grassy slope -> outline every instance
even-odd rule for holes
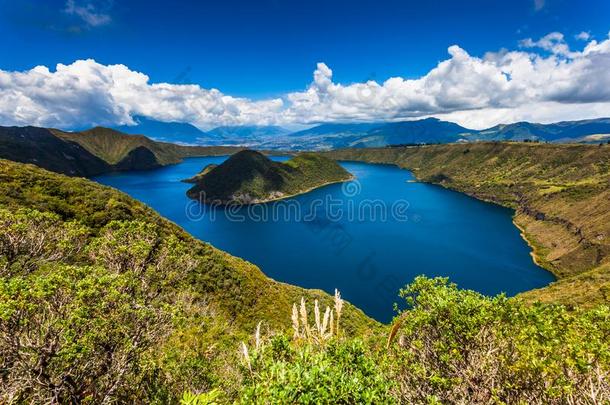
[[[296,195],[333,182],[345,181],[351,178],[350,174],[333,160],[311,153],[300,154],[285,162],[275,162],[258,152],[247,150],[236,154],[222,164],[210,170],[205,174],[201,174],[190,180],[196,181],[196,185],[187,193],[193,198],[199,198],[201,192],[205,192],[206,199],[210,201],[221,201],[225,203],[235,201],[234,196],[242,196],[241,202],[261,202],[276,198]]]
[[[163,218],[147,206],[114,189],[80,178],[73,178],[43,170],[33,165],[27,165],[0,159],[0,206],[11,208],[25,207],[56,213],[66,220],[76,219],[96,231],[112,220],[139,220],[157,224],[165,234],[173,234],[190,244],[192,252],[198,256],[204,264],[193,273],[192,284],[204,294],[208,294],[213,298],[210,304],[225,317],[236,337],[249,336],[261,320],[271,327],[279,329],[289,328],[291,305],[303,296],[308,300],[318,299],[325,305],[331,303],[332,297],[320,290],[307,290],[268,279],[254,264],[232,256],[194,238],[173,223]],[[342,323],[348,333],[361,334],[373,331],[378,324],[349,304]]]
[[[479,143],[475,144],[440,145],[416,147],[342,150],[330,152],[326,155],[338,159],[397,164],[413,171],[418,179],[460,191],[481,199],[516,209],[514,220],[532,246],[537,263],[554,273],[560,280],[549,287],[522,294],[525,299],[592,305],[597,302],[608,301],[610,252],[610,146],[528,144],[524,143]]]
[[[241,149],[233,147],[212,147],[184,146],[154,141],[142,135],[128,135],[108,128],[96,127],[82,132],[65,132],[53,129],[53,134],[65,140],[76,142],[91,153],[101,158],[109,164],[116,164],[126,157],[128,153],[138,147],[142,146],[153,152],[159,164],[164,165],[178,163],[182,158],[192,156],[206,156],[225,155],[233,153]]]

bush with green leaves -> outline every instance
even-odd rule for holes
[[[280,335],[274,337],[266,344],[249,354],[244,371],[244,387],[240,394],[239,402],[246,404],[254,403],[269,404],[381,404],[395,403],[390,394],[391,384],[383,374],[381,369],[365,344],[359,340],[339,340],[335,339],[323,344],[319,344],[291,342],[286,336]]]
[[[94,235],[76,221],[64,222],[57,215],[33,210],[0,211],[0,222],[3,226],[0,236],[0,402],[64,403],[130,401],[135,398],[165,402],[176,398],[185,388],[210,388],[211,359],[215,355],[209,351],[209,328],[214,322],[204,301],[187,290],[187,275],[200,263],[175,235],[163,235],[156,225],[139,221],[111,221]]]
[[[87,239],[89,230],[75,221],[63,222],[59,216],[53,213],[44,212],[28,209],[19,209],[14,212],[0,207],[0,276],[8,276],[27,273],[33,271],[42,263],[57,262],[70,259],[80,253]]]
[[[487,297],[470,290],[461,290],[443,278],[429,279],[420,277],[399,292],[410,308],[400,314],[390,335],[389,344],[390,351],[389,372],[398,384],[396,394],[402,403],[423,403],[428,402],[459,403],[607,403],[610,399],[610,308],[602,307],[592,310],[569,310],[562,306],[537,304],[528,306],[517,299],[501,296]]]
[[[141,392],[153,370],[145,363],[154,364],[146,360],[152,346],[169,331],[171,308],[145,302],[141,295],[132,293],[139,282],[131,273],[118,274],[99,267],[51,265],[25,277],[0,278],[0,397],[7,401],[78,403],[85,401],[102,402],[117,398],[129,398]]]

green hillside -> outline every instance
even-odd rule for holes
[[[527,143],[477,143],[467,144],[330,151],[326,156],[344,160],[357,160],[378,163],[393,163],[412,171],[419,180],[438,184],[489,201],[515,209],[514,221],[531,245],[537,262],[561,279],[550,287],[522,294],[524,298],[570,304],[579,303],[591,306],[599,302],[610,302],[608,267],[610,260],[610,145],[558,145]]]
[[[84,179],[55,174],[34,166],[0,160],[0,364],[0,402],[4,402],[9,385],[36,379],[37,373],[46,373],[39,386],[20,387],[22,397],[38,402],[32,395],[54,389],[82,397],[93,389],[100,395],[117,377],[111,367],[124,368],[127,374],[111,397],[131,398],[135,395],[177,396],[188,387],[194,389],[235,384],[236,360],[238,341],[247,338],[260,321],[267,329],[286,330],[292,304],[304,297],[330,306],[333,298],[320,291],[299,288],[270,280],[255,266],[197,240],[144,205],[115,190]],[[368,335],[378,324],[347,303],[342,319],[343,332],[349,335]],[[22,348],[10,336],[19,336],[29,346]],[[58,402],[70,401],[63,395]],[[131,346],[140,341],[142,348]]]
[[[196,147],[157,142],[140,135],[128,135],[106,128],[98,127],[82,132],[65,132],[53,129],[33,127],[0,127],[0,158],[25,163],[31,163],[43,168],[72,176],[93,176],[114,171],[137,170],[149,169],[179,162],[182,158],[194,156],[209,156],[228,155],[242,149],[231,147]]]
[[[185,146],[174,144],[154,141],[142,135],[128,135],[109,128],[97,127],[79,132],[67,132],[56,130],[51,130],[55,135],[65,140],[77,143],[90,152],[110,164],[116,164],[122,161],[130,152],[139,147],[144,147],[153,153],[159,165],[166,165],[180,162],[182,158],[192,156],[215,156],[233,153],[240,149],[232,147],[215,147]]]
[[[258,152],[250,150],[244,150],[233,155],[223,163],[215,167],[207,167],[194,178],[186,181],[197,183],[187,193],[190,198],[201,199],[206,202],[215,202],[223,204],[237,203],[242,204],[265,202],[295,195],[329,184],[348,180],[353,177],[338,164],[330,159],[310,153],[300,154],[285,162],[275,162]]]
[[[0,127],[0,157],[24,163],[32,163],[56,172],[60,172],[72,176],[92,176],[111,171],[112,167],[105,161],[87,150],[77,143],[67,142],[57,137],[49,129],[34,127]]]

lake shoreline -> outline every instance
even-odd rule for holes
[[[409,172],[413,175],[415,179],[406,180],[405,184],[414,183],[423,183],[442,187],[444,189],[460,193],[468,196],[477,200],[513,210],[515,208],[491,199],[483,198],[474,193],[470,193],[466,191],[450,187],[442,183],[427,181],[421,178],[416,174],[417,170],[403,166],[398,163],[376,162],[367,162],[360,160],[342,159],[338,159],[338,161],[360,163],[364,162],[368,164],[390,165]],[[515,215],[513,215],[512,220],[513,225],[518,229],[521,237],[526,243],[530,249],[529,253],[534,264],[552,274],[556,280],[556,281],[560,279],[559,275],[555,273],[551,267],[545,264],[538,252],[539,248],[537,248],[533,241],[529,238],[524,227],[520,226],[516,221]]]
[[[532,240],[528,236],[524,227],[523,227],[516,222],[516,218],[514,215],[512,221],[514,225],[519,231],[522,238],[527,244],[531,248],[530,255],[535,264],[544,269],[548,271],[552,274],[558,279],[558,277],[552,270],[548,268],[544,265],[542,260],[538,253],[538,249]]]

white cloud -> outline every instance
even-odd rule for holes
[[[490,52],[481,57],[473,56],[455,44],[447,49],[450,57],[422,76],[413,80],[395,77],[382,82],[370,81],[363,83],[341,84],[333,81],[333,72],[325,63],[319,63],[313,75],[313,80],[306,90],[286,94],[278,98],[257,101],[229,96],[216,89],[207,89],[194,85],[151,83],[148,76],[122,65],[103,65],[91,60],[80,60],[68,65],[59,64],[54,71],[42,66],[23,72],[0,71],[0,124],[53,126],[65,128],[93,125],[130,124],[134,115],[143,115],[157,120],[188,122],[204,129],[219,125],[260,124],[296,125],[321,122],[384,121],[434,116],[452,120],[474,128],[523,120],[543,122],[610,116],[610,38],[600,42],[592,40],[579,51],[570,50],[561,33],[552,33],[538,40],[527,39],[521,42],[522,50]],[[535,49],[542,49],[546,54],[538,54]]]
[[[70,15],[76,16],[83,20],[84,23],[91,27],[103,26],[109,24],[112,20],[110,15],[105,12],[99,10],[97,6],[91,2],[83,4],[77,3],[77,0],[67,0],[65,6],[64,12]]]
[[[578,55],[570,51],[569,47],[565,41],[563,34],[558,32],[552,32],[543,37],[536,41],[529,38],[520,41],[520,46],[526,48],[539,48],[547,51],[557,55],[572,57]]]
[[[591,39],[591,34],[588,32],[583,31],[576,35],[575,34],[575,39],[581,40],[584,41],[589,41],[587,40]]]

